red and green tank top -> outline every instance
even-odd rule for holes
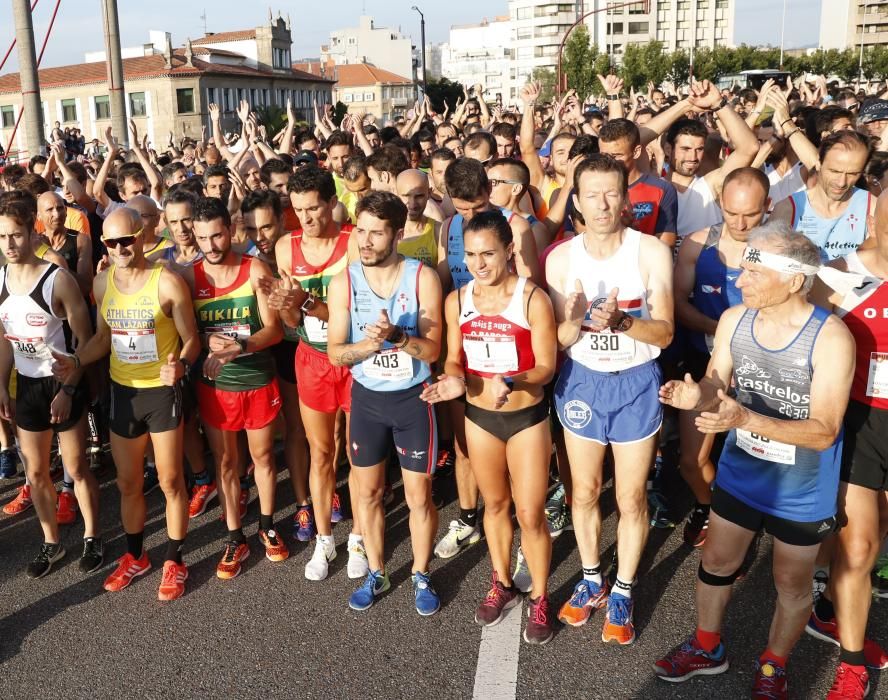
[[[327,261],[320,266],[316,266],[306,260],[302,252],[302,237],[303,233],[301,229],[291,234],[291,278],[299,282],[303,289],[321,301],[326,302],[328,286],[333,277],[348,266],[348,244],[353,225],[343,224],[333,250]],[[321,352],[327,352],[327,322],[311,316],[304,316],[302,324],[296,329],[300,339],[306,342],[313,348]]]
[[[198,330],[201,334],[222,333],[244,341],[263,327],[255,294],[250,279],[251,257],[242,254],[236,279],[228,287],[216,287],[207,278],[203,258],[193,265],[194,287],[192,295]],[[243,354],[226,365],[214,382],[200,375],[204,383],[226,391],[242,391],[260,388],[269,384],[274,376],[273,358],[267,349],[253,353]],[[201,363],[206,356],[205,350],[200,359]]]

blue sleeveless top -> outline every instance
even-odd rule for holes
[[[448,265],[451,272],[454,290],[460,289],[473,279],[465,263],[465,253],[463,236],[464,216],[457,214],[452,217],[447,233],[446,248]],[[499,207],[504,217],[510,222],[515,214],[507,208]]]
[[[806,189],[795,193],[790,197],[793,207],[792,228],[804,234],[820,248],[822,258],[826,261],[845,256],[855,251],[866,238],[870,193],[858,188],[852,188],[852,194],[848,205],[842,215],[834,219],[825,219],[818,214],[809,203]]]
[[[351,263],[348,268],[351,327],[348,342],[355,343],[364,337],[363,328],[378,319],[381,310],[385,310],[392,324],[398,325],[409,335],[418,336],[419,302],[419,274],[423,263],[412,258],[403,258],[401,278],[389,298],[383,299],[370,288],[360,262]],[[364,387],[373,391],[388,392],[404,390],[420,384],[430,377],[431,371],[429,365],[397,349],[387,341],[382,349],[367,359],[351,367],[352,377]]]
[[[724,311],[733,306],[742,303],[742,295],[735,285],[741,271],[739,268],[729,268],[720,260],[718,245],[723,225],[719,224],[711,227],[696,263],[692,303],[695,308],[710,318],[718,320]],[[691,332],[690,339],[693,347],[702,352],[709,353],[705,335],[698,332]]]

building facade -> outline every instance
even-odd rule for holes
[[[368,16],[361,16],[357,27],[336,30],[330,33],[329,43],[321,48],[321,62],[326,63],[330,61],[338,65],[368,63],[399,76],[411,77],[414,73],[413,47],[411,39],[392,29],[375,26],[372,18]]]
[[[506,101],[509,95],[510,81],[510,72],[512,68],[511,49],[511,23],[508,15],[474,24],[455,25],[450,27],[449,41],[442,46],[441,69],[444,76],[453,81],[466,85],[480,83],[485,87],[484,97],[489,101],[495,101],[498,94]]]
[[[843,50],[847,48],[888,44],[888,0],[823,0],[821,7],[821,15],[819,39],[819,47],[825,50],[834,49]]]

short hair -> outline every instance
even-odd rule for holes
[[[873,154],[866,166],[866,174],[880,181],[888,170],[888,153],[881,151]]]
[[[168,191],[170,192],[174,190],[179,191],[185,191],[191,194],[196,199],[204,196],[204,185],[200,177],[190,177],[170,187]]]
[[[324,150],[330,151],[328,150],[334,146],[341,146],[345,145],[352,149],[353,145],[351,135],[341,130],[335,130],[327,137],[323,145]]]
[[[748,184],[753,183],[758,185],[763,193],[763,200],[768,198],[770,190],[770,183],[767,177],[761,169],[749,167],[743,167],[731,171],[725,178],[722,187],[722,192],[725,192],[729,184],[736,182],[739,184]]]
[[[197,196],[187,188],[182,187],[180,182],[169,189],[163,199],[163,207],[173,204],[189,204],[193,208],[198,199],[202,198],[202,194]]]
[[[88,174],[85,165],[78,161],[73,161],[67,164],[68,169],[72,172],[77,180],[82,184],[86,182],[88,178]]]
[[[137,163],[124,163],[118,170],[116,180],[118,191],[122,191],[128,179],[140,180],[142,183],[150,186],[150,182],[142,166]]]
[[[483,165],[477,160],[470,158],[461,158],[449,164],[445,171],[445,183],[446,189],[451,198],[469,201],[489,192],[489,180]]]
[[[9,164],[3,169],[2,174],[4,185],[9,189],[13,189],[20,178],[27,174],[27,170],[19,164]]]
[[[204,184],[208,184],[209,179],[212,177],[224,177],[227,182],[229,175],[229,170],[227,166],[222,164],[209,166],[204,172],[203,179]]]
[[[589,134],[582,134],[577,136],[570,148],[568,154],[568,158],[572,159],[578,156],[582,156],[586,158],[599,153],[598,138]]]
[[[603,125],[599,131],[598,138],[601,142],[612,143],[621,140],[628,140],[632,149],[640,144],[640,135],[638,127],[633,121],[623,118],[615,118]]]
[[[36,198],[28,192],[19,190],[0,193],[0,216],[4,216],[12,219],[18,224],[27,228],[29,232],[33,230],[37,215],[37,205]]]
[[[459,130],[449,121],[442,121],[436,125],[435,130],[436,135],[442,128],[442,127],[447,128],[453,128],[455,132]]]
[[[49,183],[40,175],[33,173],[27,173],[17,180],[15,187],[17,189],[26,191],[36,198],[43,193],[48,192],[52,189]]]
[[[219,199],[214,197],[202,197],[195,202],[192,212],[192,218],[194,222],[208,222],[218,219],[222,219],[226,227],[230,227],[231,223],[231,217],[226,204]]]
[[[272,174],[285,174],[289,177],[292,173],[292,168],[279,158],[269,158],[260,168],[260,178],[264,185],[270,184]]]
[[[757,102],[758,98],[758,93],[752,88],[744,88],[739,92],[738,96],[742,102]]]
[[[848,119],[853,125],[854,121],[854,116],[851,111],[836,105],[831,105],[818,111],[814,119],[815,127],[818,133],[826,132],[831,130],[833,124],[840,119]]]
[[[498,136],[506,138],[514,141],[517,134],[517,130],[514,125],[504,122],[497,122],[489,132],[495,137]]]
[[[390,174],[394,177],[409,168],[410,164],[404,154],[397,146],[386,144],[367,158],[367,169],[372,168],[378,172],[386,172]]]
[[[802,264],[818,268],[823,264],[819,248],[804,234],[792,230],[785,221],[769,220],[768,222],[753,229],[748,236],[747,244],[754,247],[758,244],[764,243],[775,246],[777,254],[791,259]],[[806,293],[812,288],[816,274],[805,275],[805,281],[799,292]],[[793,276],[785,273],[786,278]]]
[[[296,170],[289,180],[287,187],[287,192],[299,194],[316,191],[324,202],[330,202],[336,195],[335,182],[331,173],[313,164],[308,164]]]
[[[840,146],[849,150],[859,146],[865,149],[868,157],[872,150],[873,145],[870,138],[854,130],[843,130],[832,134],[822,139],[819,149],[819,159],[821,164],[823,163],[827,154],[834,148]]]
[[[161,176],[164,182],[171,178],[177,171],[182,170],[187,172],[186,166],[180,161],[174,161],[162,167]]]
[[[276,193],[269,190],[253,190],[246,194],[240,208],[240,212],[245,215],[259,209],[271,209],[274,217],[278,221],[282,219],[283,215],[283,209],[280,198]]]
[[[666,136],[667,143],[673,146],[680,135],[688,135],[705,139],[708,135],[708,131],[704,125],[697,120],[685,118],[681,118],[674,123],[667,131]]]
[[[506,247],[513,242],[513,233],[508,221],[499,209],[490,211],[482,212],[472,217],[470,221],[464,224],[463,229],[463,237],[472,232],[491,230],[495,233],[498,240]]]
[[[483,143],[487,145],[491,156],[495,156],[497,152],[497,145],[494,136],[488,132],[482,131],[477,131],[467,138],[464,144],[464,148],[466,151],[479,148]]]
[[[433,151],[430,156],[430,161],[440,160],[449,162],[456,160],[456,156],[450,148],[441,147]]]
[[[318,141],[318,140],[314,133],[308,130],[304,130],[297,134],[296,139],[296,146],[297,150],[303,150],[302,148],[303,144],[309,141]]]
[[[504,167],[509,168],[512,173],[514,173],[522,186],[522,190],[518,198],[523,197],[530,184],[530,172],[528,166],[522,161],[512,158],[503,157],[505,158],[497,158],[488,163],[488,169],[491,170],[496,167]]]
[[[625,168],[623,164],[611,156],[606,154],[597,153],[582,161],[575,170],[574,177],[573,186],[575,193],[579,194],[579,185],[582,175],[587,172],[591,172],[612,173],[617,175],[620,181],[620,189],[624,199],[628,197],[628,176]]]
[[[435,142],[435,134],[428,130],[424,129],[417,132],[413,138],[414,142],[418,144],[422,142]]]
[[[374,191],[369,193],[358,202],[355,209],[356,218],[366,212],[381,220],[388,222],[394,231],[404,229],[409,211],[406,206],[398,196],[390,192]]]
[[[385,144],[395,139],[400,137],[400,132],[394,126],[387,126],[380,130],[377,130],[381,142]],[[373,133],[365,130],[365,134]]]
[[[351,182],[358,180],[362,175],[367,176],[367,157],[362,153],[356,153],[348,158],[343,165],[343,178]]]
[[[38,164],[45,165],[48,161],[48,157],[41,155],[35,155],[30,158],[28,166],[28,170],[33,173],[34,169],[34,166]]]

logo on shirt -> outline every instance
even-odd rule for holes
[[[739,375],[753,375],[757,378],[767,379],[771,377],[770,373],[758,367],[756,363],[743,354],[740,367],[736,368],[736,373]]]
[[[34,327],[38,327],[47,325],[47,320],[45,315],[43,314],[28,313],[25,318],[27,325]],[[5,317],[3,320],[6,321]]]
[[[402,291],[398,296],[396,300],[396,304],[401,305],[402,313],[406,313],[408,303],[409,299],[406,293]]]
[[[301,275],[303,275],[308,274],[309,270],[305,267],[300,265],[298,265],[293,269],[294,274]]]
[[[654,214],[654,202],[638,202],[633,205],[633,219],[638,220]]]
[[[563,418],[569,427],[575,429],[581,429],[588,425],[592,417],[592,411],[588,404],[580,400],[571,400],[566,403],[563,410]]]
[[[789,369],[779,368],[779,377],[785,381],[801,384],[808,381],[808,377],[807,373],[800,369]]]
[[[201,298],[205,298],[210,297],[211,293],[211,289],[209,288],[202,288],[198,290],[198,297]]]
[[[138,305],[143,306],[150,306],[154,304],[154,301],[150,297],[143,295],[138,299]]]
[[[701,285],[701,292],[708,294],[721,294],[722,290],[721,286],[717,286],[709,285],[703,284],[705,285]]]

